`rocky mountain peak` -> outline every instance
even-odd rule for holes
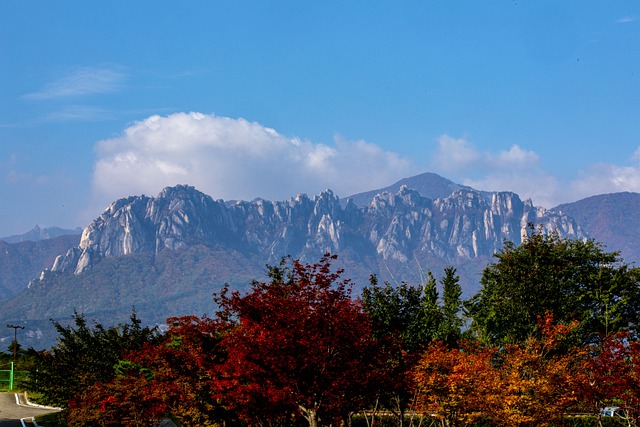
[[[249,202],[242,201],[227,205],[222,199],[218,201],[190,186],[181,185],[163,189],[157,197],[133,196],[116,201],[83,231],[80,245],[57,258],[51,270],[55,273],[73,272],[80,274],[105,258],[140,253],[157,253],[167,250],[173,251],[198,245],[213,248],[227,248],[267,262],[277,262],[282,256],[289,255],[304,259],[314,259],[326,252],[345,253],[356,263],[364,259],[404,263],[413,259],[436,260],[442,263],[454,264],[466,259],[489,257],[502,246],[504,239],[519,243],[529,221],[539,223],[549,230],[556,230],[563,236],[583,238],[584,234],[572,219],[560,213],[550,212],[522,201],[515,193],[505,192],[493,193],[490,197],[471,189],[457,188],[446,197],[429,198],[407,185],[401,185],[396,193],[382,192],[375,195],[368,206],[359,207],[352,201],[344,203],[329,189],[311,198],[302,193],[286,201],[270,201],[259,199]]]
[[[583,239],[588,236],[572,217],[588,225],[590,236],[606,243],[609,248],[626,250],[625,259],[637,260],[637,245],[624,246],[607,239],[626,239],[637,226],[636,216],[630,214],[640,203],[638,194],[605,195],[549,210],[539,207],[511,192],[480,192],[429,174],[401,181],[400,185],[365,195],[360,203],[348,198],[340,200],[330,189],[312,197],[302,193],[283,201],[257,200],[227,202],[216,200],[192,187],[185,185],[164,188],[156,197],[132,196],[117,200],[89,225],[73,240],[65,240],[36,267],[52,265],[39,275],[34,269],[20,281],[23,285],[30,281],[30,289],[23,290],[27,296],[8,305],[14,316],[42,316],[43,325],[52,317],[67,316],[76,309],[104,321],[125,320],[134,304],[144,319],[162,322],[166,316],[211,312],[211,294],[225,282],[238,287],[262,277],[265,264],[275,265],[287,254],[304,262],[315,262],[327,251],[340,255],[336,267],[345,267],[345,277],[353,280],[356,292],[367,283],[371,274],[376,274],[380,281],[419,283],[424,279],[424,271],[430,270],[438,277],[444,267],[453,266],[457,269],[465,298],[478,292],[480,273],[507,239],[519,245],[531,221],[548,233],[556,232],[563,237]],[[29,254],[38,251],[33,242],[20,243]],[[1,241],[9,258],[16,248]],[[606,224],[603,215],[616,220]]]

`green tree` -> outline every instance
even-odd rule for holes
[[[98,323],[91,327],[82,314],[74,313],[72,325],[65,326],[58,322],[52,322],[59,334],[56,345],[48,351],[39,352],[36,357],[35,369],[32,373],[29,388],[43,394],[43,401],[48,404],[66,408],[70,400],[80,392],[85,390],[98,382],[106,382],[112,380],[116,373],[115,368],[125,351],[141,349],[145,342],[153,342],[160,338],[155,328],[143,327],[134,310],[130,318],[130,323],[121,324],[107,328]]]
[[[461,286],[459,283],[459,277],[456,273],[456,269],[452,267],[446,267],[444,270],[445,276],[440,280],[443,287],[441,314],[442,317],[439,332],[437,338],[451,346],[455,346],[457,342],[461,337],[461,332],[463,324],[460,314],[462,307],[462,299],[461,301],[462,291]]]
[[[382,285],[379,284],[376,276],[370,277],[370,286],[363,288],[362,297],[364,308],[374,325],[374,333],[377,338],[381,339],[395,335],[401,339],[404,350],[412,352],[425,348],[438,334],[442,317],[438,303],[439,296],[436,281],[431,272],[427,272],[427,282],[423,285],[417,286],[404,283],[394,286],[387,282]]]
[[[640,270],[623,263],[617,252],[605,252],[600,244],[590,240],[583,241],[560,238],[557,233],[545,234],[530,224],[528,234],[521,245],[517,246],[511,242],[505,242],[504,248],[495,255],[497,262],[488,266],[483,272],[481,280],[482,289],[465,305],[472,320],[471,329],[482,341],[499,344],[522,342],[535,328],[538,317],[550,312],[558,322],[567,323],[574,320],[581,322],[577,333],[586,342],[612,332],[633,329],[637,323]]]
[[[410,350],[417,349],[426,346],[429,342],[438,337],[438,332],[441,326],[442,321],[442,317],[439,304],[439,294],[437,288],[437,282],[432,273],[428,270],[426,283],[422,287],[422,294],[419,305],[411,317],[405,338],[408,341]]]
[[[14,353],[16,355],[20,355],[24,353],[24,351],[21,344],[17,341],[13,339],[7,349],[7,350],[13,357]]]
[[[423,351],[433,340],[441,340],[455,343],[460,335],[461,318],[457,317],[461,306],[459,281],[454,268],[446,268],[444,278],[440,281],[443,285],[443,300],[439,301],[437,282],[432,273],[428,270],[426,283],[418,286],[402,283],[395,287],[386,281],[383,285],[379,285],[375,276],[371,278],[369,287],[364,288],[362,294],[365,310],[373,322],[375,335],[386,348],[387,360],[386,367],[390,380],[386,387],[382,402],[390,410],[394,412],[398,419],[398,425],[402,426],[406,409],[412,396],[410,381],[407,374],[417,362]]]

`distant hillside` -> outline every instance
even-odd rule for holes
[[[80,241],[80,234],[74,235],[65,235],[50,239],[34,241],[26,241],[12,244],[0,240],[0,301],[13,297],[25,288],[30,281],[38,278],[43,269],[50,267],[58,255],[78,245]]]
[[[109,319],[126,319],[134,306],[146,322],[161,323],[169,316],[189,314],[212,314],[214,310],[213,293],[219,291],[227,282],[235,289],[242,289],[250,284],[251,280],[265,277],[266,268],[234,251],[216,250],[200,244],[189,247],[155,254],[146,252],[108,258],[79,275],[63,275],[49,274],[45,281],[33,284],[25,293],[29,298],[17,298],[4,310],[4,314],[16,318],[38,319],[45,315],[57,319],[67,318],[76,310],[102,321]]]
[[[240,289],[254,279],[265,280],[265,264],[275,265],[286,254],[313,264],[327,251],[339,255],[337,266],[345,268],[345,277],[353,279],[356,292],[368,284],[369,275],[376,274],[383,281],[421,283],[428,268],[439,278],[445,266],[457,267],[465,298],[479,290],[479,274],[507,239],[519,244],[528,222],[540,223],[547,231],[558,230],[564,237],[585,238],[579,226],[570,217],[536,207],[511,192],[496,192],[487,196],[471,189],[458,189],[445,197],[429,198],[404,185],[396,192],[377,193],[366,207],[358,207],[353,202],[344,204],[329,190],[311,198],[305,195],[278,202],[259,200],[228,205],[186,185],[165,188],[157,197],[133,196],[115,201],[84,230],[79,244],[60,253],[41,274],[33,275],[31,286],[6,303],[0,321],[25,324],[28,345],[49,346],[50,332],[49,318],[68,318],[75,310],[104,323],[126,321],[133,306],[145,322],[161,322],[166,316],[210,313],[215,309],[210,295],[228,281],[234,289]]]
[[[449,180],[434,173],[428,172],[411,177],[403,179],[387,187],[356,194],[343,199],[342,203],[345,204],[348,199],[351,199],[354,204],[359,207],[363,207],[369,205],[375,196],[385,192],[394,194],[398,192],[403,185],[414,190],[424,197],[431,199],[436,199],[446,197],[457,191],[463,190],[468,191],[477,191],[470,187],[457,184]],[[478,192],[490,200],[490,193],[479,191]]]
[[[640,264],[640,211],[640,193],[621,192],[594,196],[571,203],[559,205],[551,210],[557,213],[564,213],[575,219],[591,238],[605,245],[608,251],[619,250],[625,261]]]
[[[4,237],[0,238],[0,240],[9,243],[18,243],[28,241],[35,241],[44,240],[66,235],[80,235],[83,230],[79,227],[73,230],[56,227],[41,228],[40,226],[36,225],[33,229],[23,234]]]

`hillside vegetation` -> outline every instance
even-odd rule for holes
[[[637,329],[640,271],[624,263],[616,253],[607,253],[594,241],[572,241],[531,228],[522,245],[508,244],[484,271],[480,293],[464,301],[455,268],[447,268],[440,279],[426,271],[425,283],[392,285],[372,279],[359,299],[352,294],[350,283],[332,264],[337,256],[328,254],[312,265],[290,258],[268,268],[268,282],[254,281],[243,291],[223,287],[214,297],[218,308],[213,317],[185,316],[167,319],[167,331],[144,328],[134,312],[129,323],[108,327],[92,325],[81,315],[75,315],[73,325],[54,324],[61,337],[49,351],[29,352],[33,360],[30,388],[42,394],[44,402],[61,406],[70,426],[152,426],[168,416],[183,426],[232,425],[306,425],[313,427],[347,423],[359,412],[370,422],[383,412],[395,414],[397,426],[410,423],[464,426],[479,423],[498,426],[559,426],[569,422],[567,414],[591,414],[601,426],[600,408],[615,405],[627,425],[636,425],[640,414],[640,346]]]

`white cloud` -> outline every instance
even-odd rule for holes
[[[512,191],[524,198],[531,198],[536,205],[550,208],[559,204],[579,200],[593,195],[625,191],[640,192],[640,165],[631,165],[595,164],[580,172],[571,180],[563,182],[542,167],[538,154],[514,144],[507,150],[495,152],[480,150],[465,138],[453,138],[444,134],[438,140],[438,150],[432,163],[432,170],[443,175],[452,180],[480,190],[495,191]],[[640,162],[640,146],[630,157],[631,162]]]
[[[46,115],[43,119],[44,122],[78,121],[100,121],[109,120],[114,117],[114,113],[108,110],[102,108],[82,105],[68,105],[57,111],[52,112]]]
[[[24,95],[24,98],[31,100],[44,100],[75,97],[113,92],[118,90],[125,79],[125,74],[112,67],[102,66],[97,67],[83,67],[72,70],[65,75],[49,83],[41,90]]]
[[[277,131],[246,120],[194,113],[178,113],[167,116],[151,116],[126,128],[121,136],[99,142],[96,146],[97,159],[93,177],[94,196],[102,209],[116,198],[137,194],[156,195],[163,187],[179,184],[192,185],[215,198],[250,200],[257,197],[275,200],[283,200],[302,192],[313,195],[329,187],[341,197],[383,186],[418,172],[410,161],[364,141],[348,141],[338,136],[332,146],[281,135]]]
[[[513,145],[508,151],[501,151],[493,163],[501,165],[514,167],[532,165],[537,165],[539,162],[539,156],[535,152],[524,150],[517,145]]]
[[[338,135],[331,145],[285,136],[275,130],[247,120],[195,113],[178,113],[166,116],[151,116],[126,128],[121,136],[96,143],[97,158],[93,178],[94,215],[115,199],[138,194],[156,195],[163,187],[187,183],[217,199],[232,200],[237,199],[250,200],[257,197],[282,201],[303,192],[312,196],[329,187],[341,197],[386,186],[402,178],[409,177],[425,171],[409,160],[365,141],[349,141]],[[512,191],[524,198],[531,198],[534,204],[548,208],[596,194],[624,191],[640,191],[640,166],[595,165],[580,173],[572,180],[562,181],[543,168],[539,154],[517,145],[498,151],[481,150],[466,138],[454,138],[444,134],[438,140],[438,149],[432,159],[430,170],[454,181],[480,190],[495,191]],[[632,158],[640,162],[640,147]]]
[[[616,20],[615,22],[619,24],[623,24],[630,23],[634,22],[638,20],[638,17],[636,16],[627,16]]]
[[[439,170],[455,172],[462,171],[479,171],[483,173],[493,170],[497,168],[504,169],[518,169],[523,167],[527,167],[539,164],[539,157],[535,152],[525,150],[517,145],[511,146],[508,150],[495,153],[487,151],[483,152],[479,150],[469,141],[465,138],[454,138],[445,134],[438,138],[438,149],[432,162],[433,166]]]
[[[472,144],[464,138],[454,138],[448,135],[443,135],[438,138],[438,150],[435,155],[433,165],[441,171],[445,172],[449,171],[454,172],[465,168],[469,165],[476,164],[480,158],[480,154]]]
[[[635,166],[621,166],[609,164],[596,164],[591,166],[585,171],[580,172],[577,178],[571,184],[572,191],[576,200],[593,195],[626,191],[640,192],[640,168]]]
[[[561,199],[562,185],[556,178],[542,168],[539,157],[535,152],[523,149],[517,145],[512,145],[509,149],[497,152],[481,151],[465,138],[455,138],[443,134],[438,140],[438,150],[432,163],[433,172],[441,173],[451,180],[467,185],[480,190],[493,191],[512,191],[518,194],[523,198],[531,198],[534,204],[552,208]]]

